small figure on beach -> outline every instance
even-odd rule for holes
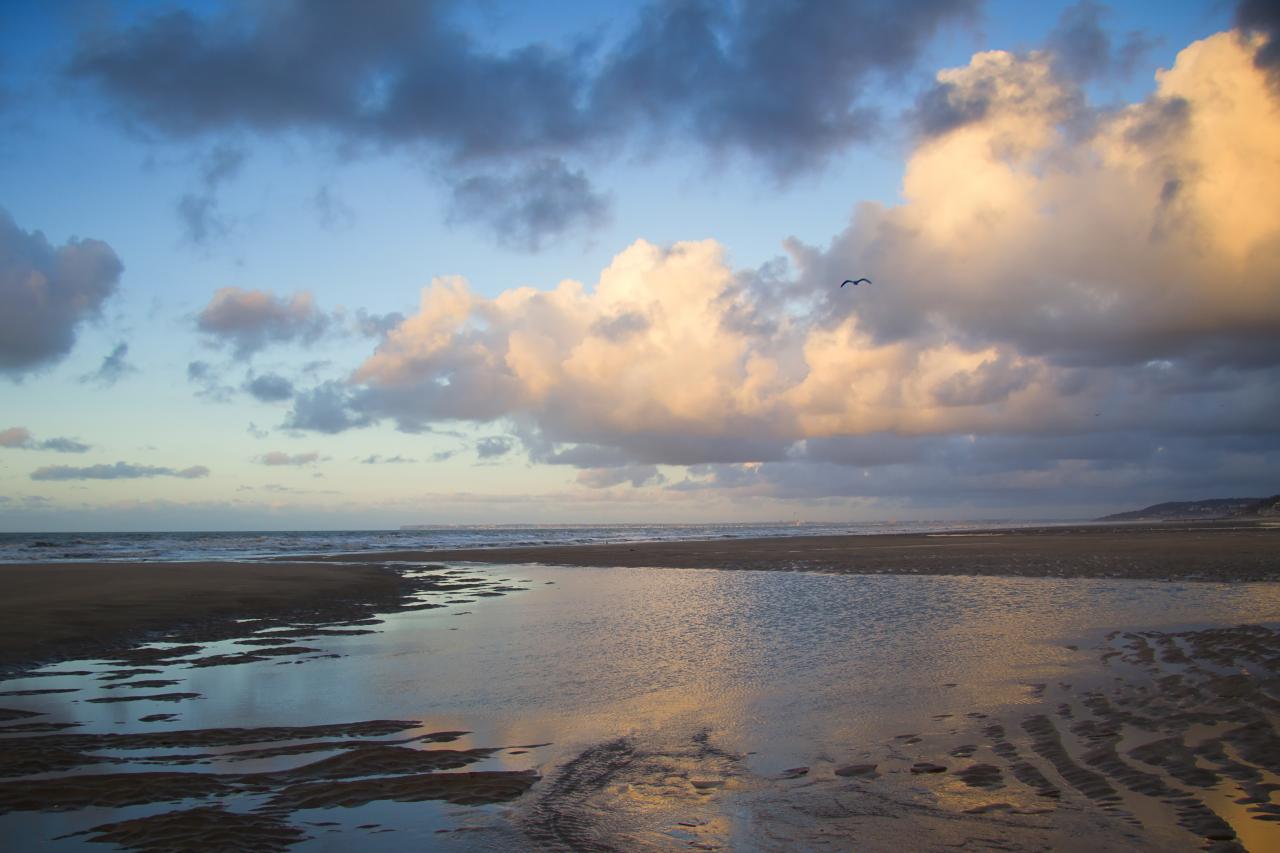
[[[847,285],[852,284],[856,286],[864,282],[869,284],[872,283],[869,278],[861,277],[860,278],[851,280],[846,280],[839,286],[842,288]]]

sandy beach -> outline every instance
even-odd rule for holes
[[[84,563],[0,564],[0,666],[31,660],[84,654],[182,623],[216,633],[217,624],[244,617],[283,616],[306,609],[336,619],[357,602],[391,604],[410,590],[403,577],[385,565],[392,562],[461,562],[609,567],[648,567],[821,572],[860,574],[958,575],[1252,581],[1280,579],[1280,525],[1213,523],[1190,525],[1061,526],[949,533],[779,537],[587,545],[378,552],[280,557],[264,562]]]
[[[313,563],[190,562],[186,563],[99,563],[0,564],[0,667],[53,657],[85,656],[113,648],[154,631],[200,626],[211,636],[239,618],[285,617],[309,610],[335,618],[359,602],[393,602],[407,587],[398,573],[374,566],[336,566]]]
[[[1237,581],[1280,579],[1280,525],[1244,523],[1203,523],[1190,525],[1079,525],[929,534],[882,534],[862,536],[817,536],[455,550],[399,551],[314,558],[327,561],[430,560],[494,563],[537,563],[546,565],[699,568],[743,570],[791,570],[854,573],[1095,577]]]
[[[1280,530],[1260,524],[1042,528],[934,534],[786,538],[356,554],[263,562],[20,564],[0,566],[0,695],[0,829],[38,849],[74,849],[87,840],[135,850],[175,849],[212,839],[230,849],[284,850],[330,837],[378,851],[425,844],[443,849],[822,849],[855,841],[865,849],[1060,849],[1069,842],[1116,850],[1263,850],[1279,840],[1280,742],[1276,736],[1280,606],[1275,597]]]

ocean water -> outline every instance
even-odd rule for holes
[[[418,527],[400,530],[89,533],[0,533],[0,562],[72,561],[85,560],[144,561],[230,559],[248,559],[295,554],[312,554],[542,545],[592,544],[647,541],[671,541],[788,536],[930,532],[1062,523],[988,520],[835,523],[630,524],[620,525],[485,525]]]

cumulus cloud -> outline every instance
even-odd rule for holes
[[[103,358],[102,362],[98,369],[80,377],[81,383],[91,383],[108,387],[113,385],[126,375],[137,372],[136,368],[127,362],[126,358],[129,350],[127,343],[121,342],[115,346],[109,354]]]
[[[90,449],[90,445],[65,437],[56,437],[38,441],[34,439],[30,431],[24,427],[12,427],[0,431],[0,447],[14,449],[41,450],[69,453],[82,453]]]
[[[186,479],[204,478],[211,472],[206,466],[198,465],[179,470],[168,467],[140,465],[120,461],[113,464],[100,464],[82,467],[66,466],[46,466],[36,469],[30,476],[31,480],[46,481],[129,479],[148,478],[164,476]]]
[[[257,463],[268,466],[300,466],[312,464],[320,460],[318,452],[310,452],[292,455],[282,451],[271,451],[257,458]]]
[[[1237,26],[1247,35],[1256,37],[1250,42],[1254,50],[1254,60],[1257,67],[1269,71],[1274,82],[1280,70],[1280,8],[1270,0],[1242,0],[1237,5],[1235,17]]]
[[[711,466],[679,488],[711,482],[799,495],[804,474],[840,462],[812,480],[841,495],[927,487],[928,470],[942,460],[958,478],[1007,495],[1055,482],[1080,490],[1139,481],[1142,467],[1112,465],[1103,440],[1086,448],[1032,441],[1047,435],[1141,436],[1150,449],[1148,471],[1171,471],[1179,436],[1231,442],[1273,433],[1280,408],[1280,185],[1280,122],[1264,72],[1252,60],[1261,40],[1222,34],[1189,45],[1160,77],[1152,98],[1078,122],[1084,96],[1049,53],[982,53],[937,77],[961,103],[983,103],[919,141],[908,163],[900,206],[865,205],[825,248],[787,241],[790,262],[737,271],[712,240],[657,247],[641,240],[617,255],[593,286],[567,280],[549,291],[522,287],[484,298],[460,278],[437,278],[423,292],[419,310],[388,332],[347,383],[326,388],[330,430],[389,418],[408,431],[447,421],[510,422],[533,459],[591,470],[661,465]],[[1202,456],[1227,481],[1241,470],[1259,477],[1275,468],[1276,439]],[[1016,472],[975,468],[984,450],[1021,435],[1030,449]],[[850,273],[870,275],[875,284],[854,290],[835,286]],[[605,483],[612,477],[593,473],[582,484]]]
[[[80,324],[99,316],[102,304],[116,291],[123,266],[110,246],[98,240],[73,238],[60,247],[53,247],[40,231],[24,232],[6,212],[0,209],[0,371],[15,379],[61,359],[72,350]]]
[[[460,181],[453,186],[452,218],[458,221],[478,221],[489,227],[500,244],[535,253],[545,244],[575,229],[593,227],[608,219],[608,204],[604,197],[594,190],[583,171],[571,171],[559,158],[549,158],[530,165],[516,175],[476,175]]]
[[[284,377],[273,373],[268,373],[253,377],[245,382],[243,389],[256,399],[262,402],[277,402],[290,399],[294,393],[294,387],[291,381]]]
[[[326,331],[331,319],[316,307],[310,293],[298,292],[287,298],[262,291],[229,287],[220,289],[196,318],[197,327],[218,345],[229,344],[237,358],[247,358],[270,344],[291,342],[312,343]]]

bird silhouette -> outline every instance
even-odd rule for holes
[[[868,283],[872,283],[870,279],[863,277],[858,279],[850,280],[845,280],[840,286],[842,289],[845,285],[852,284],[855,286],[863,282]]]

